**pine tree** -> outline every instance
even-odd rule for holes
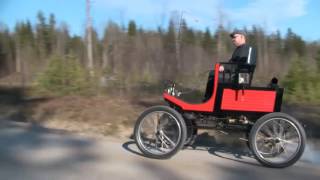
[[[7,27],[1,27],[0,25],[0,77],[2,77],[2,75],[8,75],[9,73],[14,71],[14,41],[12,36],[11,36]]]
[[[50,44],[48,45],[49,50],[48,54],[52,54],[56,49],[57,43],[56,45],[57,41],[56,24],[55,16],[52,14],[51,13],[49,19],[48,36],[48,40]]]
[[[230,54],[234,48],[230,40],[229,33],[222,25],[219,25],[218,28],[215,33],[216,45],[217,60],[222,61],[229,58],[230,56]]]
[[[300,100],[305,101],[307,96],[308,96],[306,90],[307,85],[310,80],[310,76],[305,65],[300,57],[296,55],[291,65],[288,73],[285,78],[283,82],[283,84],[286,89],[286,93],[290,96],[296,101]]]
[[[214,48],[214,44],[213,40],[211,36],[211,32],[210,32],[209,28],[206,28],[206,30],[204,34],[201,42],[202,48],[209,52],[212,52]]]
[[[317,54],[315,58],[317,66],[317,70],[320,75],[320,48],[317,52]]]
[[[46,23],[46,19],[43,13],[40,10],[37,15],[38,22],[36,26],[37,42],[37,47],[39,55],[42,60],[47,57],[50,51],[50,42],[48,34],[48,26]]]
[[[128,28],[128,35],[131,36],[135,36],[137,32],[137,29],[136,24],[132,19],[129,23]]]
[[[293,32],[291,28],[289,28],[287,32],[286,38],[285,41],[284,50],[287,55],[292,55],[292,53],[295,53],[299,55],[300,56],[304,56],[306,52],[306,47],[305,43],[300,36],[299,36]]]
[[[174,53],[175,51],[175,26],[172,20],[169,23],[168,31],[167,32],[164,37],[164,44],[163,42],[165,50],[168,52]]]
[[[57,32],[55,33],[57,37],[56,36],[57,41],[56,53],[58,55],[63,56],[67,54],[71,51],[72,48],[70,47],[69,40],[70,37],[68,28],[66,24],[62,24]],[[86,52],[85,50],[84,52]]]
[[[176,43],[175,26],[173,21],[171,19],[169,23],[168,29],[163,38],[163,43],[164,57],[163,64],[161,68],[161,76],[168,79],[173,78],[172,76],[177,74],[178,68],[178,62],[176,56]]]
[[[179,34],[180,38],[181,39],[179,39],[183,47],[184,43],[186,45],[195,45],[196,41],[194,32],[190,27],[189,29],[186,22],[183,18]]]
[[[313,90],[315,94],[315,97],[314,98],[317,104],[320,104],[320,91],[317,90],[320,89],[320,83],[319,82],[314,85],[315,88]]]
[[[278,30],[277,29],[276,33],[275,37],[274,37],[276,49],[276,53],[280,54],[281,53],[283,48],[283,44],[280,31]]]
[[[82,93],[88,90],[89,86],[89,82],[87,82],[87,77],[88,75],[84,68],[80,65],[77,59],[73,55],[69,55],[64,57],[60,56],[54,56],[49,59],[49,64],[47,68],[42,75],[38,77],[37,81],[38,87],[42,90],[48,91],[55,94],[62,95],[78,93]]]

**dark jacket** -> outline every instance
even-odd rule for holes
[[[245,44],[240,46],[235,49],[229,62],[236,63],[240,65],[249,65],[254,66],[256,65],[257,55],[256,49],[251,46]]]
[[[250,46],[246,44],[240,46],[235,49],[229,62],[236,63],[238,71],[244,73],[248,73],[250,74],[249,85],[251,85],[252,80],[256,65],[257,58],[257,54],[256,49],[251,46]]]

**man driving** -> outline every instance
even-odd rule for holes
[[[246,34],[244,31],[235,29],[230,35],[233,45],[237,47],[236,48],[233,53],[230,60],[228,61],[231,63],[235,63],[238,67],[242,66],[246,68],[247,72],[251,74],[250,79],[250,83],[248,84],[251,84],[252,76],[255,69],[256,64],[257,54],[255,48],[254,48],[246,43]],[[214,72],[210,71],[206,88],[205,96],[203,101],[206,101],[211,97],[213,89],[214,79]],[[219,71],[222,72],[226,69],[225,68],[222,64],[219,68]]]

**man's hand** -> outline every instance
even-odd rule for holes
[[[220,65],[219,70],[219,72],[223,72],[224,70],[224,66]]]

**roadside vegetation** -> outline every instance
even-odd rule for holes
[[[49,124],[53,126],[61,126],[77,131],[95,131],[101,134],[112,134],[123,128],[127,128],[131,126],[141,111],[149,105],[161,103],[161,93],[163,89],[165,80],[174,80],[179,83],[179,87],[194,91],[194,97],[201,97],[206,84],[208,70],[213,68],[214,63],[228,60],[234,48],[231,43],[228,32],[233,31],[222,24],[213,32],[208,28],[203,31],[190,28],[184,19],[179,23],[174,16],[166,28],[160,27],[156,30],[147,30],[137,27],[135,22],[131,21],[124,27],[114,22],[109,22],[100,36],[92,28],[93,52],[93,69],[88,66],[88,59],[86,34],[82,37],[70,34],[67,24],[57,24],[54,14],[47,16],[40,11],[37,15],[38,22],[32,25],[29,20],[17,22],[14,30],[10,32],[5,24],[0,23],[0,68],[1,104],[2,118],[36,122]],[[310,42],[304,40],[290,29],[283,35],[278,31],[268,34],[261,27],[253,26],[246,29],[250,43],[258,49],[258,62],[253,83],[258,86],[266,86],[272,77],[277,77],[285,90],[284,103],[290,106],[301,106],[320,107],[320,42]]]

